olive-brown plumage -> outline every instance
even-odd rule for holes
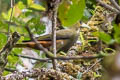
[[[79,34],[79,32],[80,24],[75,24],[77,25],[73,25],[75,26],[68,29],[66,29],[58,30],[56,33],[56,42],[57,52],[62,51],[67,52],[71,46],[73,46],[76,41],[77,41]],[[36,38],[39,44],[40,43],[44,47],[50,50],[51,52],[52,50],[52,34],[46,34],[48,35],[40,36]],[[16,44],[15,47],[19,47],[24,48],[28,47],[29,48],[38,49],[33,41],[29,40],[27,41],[23,41],[23,43],[21,44]]]

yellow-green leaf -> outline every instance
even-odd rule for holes
[[[112,44],[114,41],[110,35],[106,33],[103,32],[99,32],[99,38],[103,41],[108,44]]]
[[[58,15],[61,21],[64,26],[70,26],[74,24],[82,18],[85,7],[85,0],[64,0],[62,4],[60,5],[58,9],[58,14],[60,15]]]
[[[32,4],[33,4],[33,0],[27,0],[27,4],[28,6]]]
[[[33,4],[28,7],[38,10],[42,10],[45,11],[45,8],[42,6],[37,4]]]

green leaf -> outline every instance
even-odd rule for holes
[[[7,41],[7,38],[5,34],[0,34],[0,49],[4,46]]]
[[[107,44],[112,44],[113,42],[112,38],[109,34],[102,32],[98,32],[99,34],[99,38]]]
[[[19,8],[20,10],[21,8],[21,10],[25,8],[25,6],[22,1],[19,1],[17,5]]]
[[[119,3],[120,6],[120,0],[118,1]]]
[[[15,2],[22,1],[24,5],[27,5],[28,1],[26,0],[16,0],[17,1]]]
[[[2,75],[4,76],[10,74],[10,72],[8,71],[4,71]]]
[[[0,24],[0,31],[4,31],[8,29],[7,26],[8,28],[8,24],[5,23],[1,17]]]
[[[114,38],[117,43],[120,43],[120,27],[115,24],[114,25],[114,29],[115,33],[114,34]]]
[[[64,26],[70,26],[74,24],[82,18],[85,7],[85,0],[64,0],[62,4],[60,5],[58,9],[58,14],[60,15],[58,15],[61,21]]]
[[[2,12],[2,16],[3,18],[8,20],[9,19],[6,13]]]
[[[21,54],[22,53],[22,49],[20,48],[13,48],[12,52],[10,53],[17,54]]]
[[[33,4],[29,6],[30,8],[38,10],[42,10],[45,11],[45,8],[42,6],[37,4]]]
[[[95,35],[94,36],[98,37],[104,42],[107,44],[111,44],[115,42],[114,41],[110,35],[104,32],[95,32],[91,34]]]
[[[9,61],[12,66],[17,63],[18,59],[19,61],[18,57],[11,55],[10,55],[6,58],[8,58],[8,63]]]
[[[93,72],[93,74],[95,78],[100,77],[102,76],[100,75],[95,72]]]
[[[45,8],[42,6],[38,4],[35,4],[33,0],[27,0],[27,3],[28,7],[36,10],[41,10],[45,11]]]
[[[19,57],[13,55],[16,54],[21,54],[22,50],[21,48],[13,48],[13,49],[10,55],[8,55],[7,59],[8,57],[8,63],[10,64],[6,65],[14,68],[16,63],[18,63],[19,59]]]
[[[32,4],[33,4],[33,0],[27,0],[27,4],[28,6]]]
[[[32,18],[26,23],[30,24],[30,29],[31,27],[32,32],[36,34],[37,32],[37,34],[41,34],[44,33],[45,29],[45,24],[44,26],[41,22],[40,24],[40,17],[35,17],[37,18]]]
[[[13,8],[13,12],[12,13],[12,8],[10,8],[7,14],[3,12],[2,15],[3,18],[7,20],[9,20],[11,15],[11,12],[13,16],[15,12],[15,8]]]

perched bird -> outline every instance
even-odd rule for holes
[[[68,51],[71,46],[73,46],[76,41],[77,41],[79,34],[80,27],[88,27],[88,28],[90,27],[81,22],[80,22],[76,24],[72,27],[66,29],[58,30],[56,33],[56,44],[57,52],[61,51],[66,52]],[[52,34],[48,34],[46,35],[37,37],[36,39],[38,42],[39,43],[49,50],[52,51]],[[35,46],[37,45],[33,42],[35,41],[29,40],[25,41],[22,41],[24,42],[20,44],[16,44],[15,47],[20,48],[24,48],[29,47],[27,48],[39,49]]]

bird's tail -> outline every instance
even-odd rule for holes
[[[29,48],[38,49],[38,48],[34,42],[24,42],[26,43],[17,44],[13,47],[18,48],[27,48],[28,47]],[[47,48],[51,46],[52,44],[52,42],[50,41],[39,41],[38,44],[40,44],[44,47]]]

